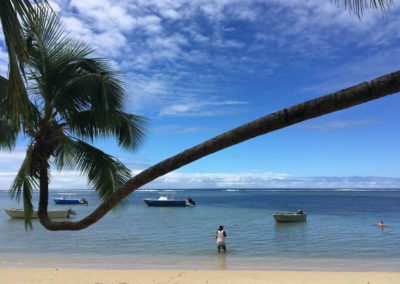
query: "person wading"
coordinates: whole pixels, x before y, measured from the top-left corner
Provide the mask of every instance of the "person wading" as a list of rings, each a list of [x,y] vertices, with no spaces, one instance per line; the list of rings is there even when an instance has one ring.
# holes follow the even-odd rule
[[[225,244],[226,233],[222,225],[220,225],[216,233],[217,246],[218,252],[219,254],[221,250],[221,247],[226,253],[226,242]]]

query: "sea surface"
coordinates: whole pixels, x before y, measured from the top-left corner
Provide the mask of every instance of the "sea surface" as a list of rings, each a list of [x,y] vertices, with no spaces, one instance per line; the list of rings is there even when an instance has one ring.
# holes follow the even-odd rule
[[[400,189],[208,189],[188,189],[184,190],[139,190],[130,195],[124,206],[120,206],[106,215],[102,220],[86,229],[72,232],[68,231],[52,232],[45,230],[38,221],[33,221],[33,230],[25,231],[23,220],[10,219],[4,211],[0,211],[0,266],[32,266],[143,269],[153,268],[174,269],[236,269],[283,270],[386,271],[400,271]],[[80,220],[101,203],[93,191],[75,191],[51,192],[49,208],[71,208],[78,214],[69,220]],[[142,198],[156,198],[162,193],[170,194],[172,191],[179,198],[191,197],[197,204],[193,207],[173,208],[147,207]],[[306,223],[276,224],[272,216],[274,212],[296,211],[301,209],[308,214]],[[87,199],[90,205],[76,205],[66,206],[53,204],[52,199],[66,193],[72,193],[74,197]],[[218,254],[216,250],[215,235],[218,225],[223,225],[227,233],[227,254]],[[8,191],[0,191],[0,208],[22,208],[23,204],[10,199]],[[383,229],[377,226],[381,219],[388,225]],[[34,193],[34,198],[37,205],[38,194]]]

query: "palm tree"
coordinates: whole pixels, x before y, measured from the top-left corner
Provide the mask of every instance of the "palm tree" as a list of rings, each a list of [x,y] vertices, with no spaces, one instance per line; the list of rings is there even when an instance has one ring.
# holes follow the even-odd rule
[[[126,92],[123,83],[117,79],[118,73],[111,71],[106,60],[88,57],[93,51],[81,42],[72,41],[64,35],[63,30],[55,14],[48,9],[38,8],[37,12],[25,18],[24,33],[32,38],[32,43],[29,53],[30,68],[27,72],[27,91],[30,107],[29,121],[24,122],[22,132],[29,140],[25,159],[11,187],[11,196],[19,199],[23,192],[26,225],[31,227],[30,218],[32,211],[31,191],[39,184],[40,190],[40,199],[38,209],[40,220],[50,221],[47,212],[51,161],[61,170],[66,166],[77,169],[81,172],[87,174],[89,183],[99,194],[101,198],[106,199],[130,177],[130,170],[116,159],[89,144],[99,137],[114,136],[121,147],[133,151],[139,146],[144,135],[146,121],[143,117],[126,113],[122,110]],[[14,120],[7,119],[15,111],[6,107],[8,96],[2,96],[0,117],[2,134],[0,138],[0,146],[9,149],[14,147],[18,132],[18,126]]]

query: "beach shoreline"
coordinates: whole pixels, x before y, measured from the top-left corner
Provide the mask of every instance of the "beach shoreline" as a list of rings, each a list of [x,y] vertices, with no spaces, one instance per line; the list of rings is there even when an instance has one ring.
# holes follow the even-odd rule
[[[0,283],[7,283],[21,284],[26,283],[44,283],[65,284],[70,283],[81,284],[93,283],[109,284],[114,283],[119,284],[164,283],[215,283],[219,284],[228,283],[236,284],[247,283],[259,284],[260,283],[316,283],[350,283],[354,284],[379,283],[400,283],[400,272],[394,272],[371,271],[363,272],[304,271],[246,270],[179,270],[157,269],[137,269],[133,270],[119,269],[90,269],[55,267],[0,267]]]
[[[242,271],[246,270],[251,271],[300,271],[355,272],[376,271],[400,273],[400,263],[398,259],[392,258],[381,259],[337,258],[306,257],[300,258],[286,258],[270,256],[267,258],[254,258],[224,254],[215,254],[207,256],[182,256],[178,255],[172,256],[161,255],[111,256],[107,255],[92,257],[94,256],[76,255],[75,256],[56,254],[52,255],[48,254],[22,254],[8,253],[7,256],[0,257],[0,267],[33,268],[67,268],[72,269],[76,268],[93,270],[195,270],[217,270]]]

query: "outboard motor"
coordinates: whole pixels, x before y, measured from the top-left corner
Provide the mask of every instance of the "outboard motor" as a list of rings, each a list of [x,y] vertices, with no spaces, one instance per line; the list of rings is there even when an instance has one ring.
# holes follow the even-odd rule
[[[197,204],[189,197],[188,199],[187,197],[187,200],[190,204],[195,205]]]

